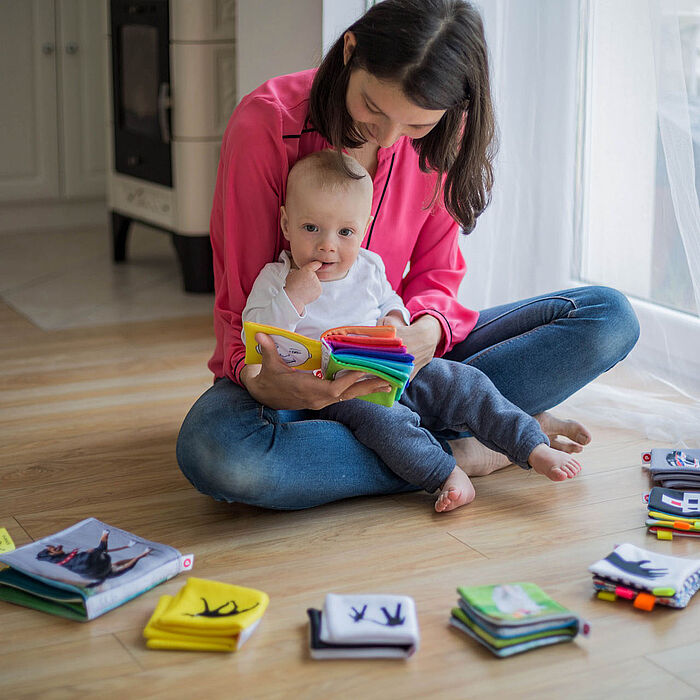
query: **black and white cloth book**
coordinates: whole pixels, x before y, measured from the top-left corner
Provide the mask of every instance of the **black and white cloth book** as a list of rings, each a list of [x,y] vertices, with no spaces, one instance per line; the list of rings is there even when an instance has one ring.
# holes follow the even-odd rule
[[[407,596],[375,594],[353,594],[349,595],[327,594],[322,611],[310,607],[308,611],[310,626],[310,652],[313,659],[345,658],[408,658],[418,649],[420,636],[414,600]]]
[[[628,542],[617,546],[604,558],[592,564],[589,568],[594,577],[594,586],[613,591],[620,585],[627,587],[634,592],[642,592],[652,595],[662,604],[677,608],[684,608],[700,587],[700,560],[684,558],[661,554],[635,546]]]

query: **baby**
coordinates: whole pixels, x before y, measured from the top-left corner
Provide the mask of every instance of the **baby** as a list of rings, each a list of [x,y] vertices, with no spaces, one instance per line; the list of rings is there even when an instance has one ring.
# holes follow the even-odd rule
[[[328,328],[350,325],[381,325],[394,320],[400,325],[410,323],[409,313],[388,282],[380,256],[360,247],[371,220],[372,182],[366,170],[350,156],[342,155],[347,168],[359,177],[350,177],[341,165],[337,152],[319,151],[298,160],[289,172],[285,204],[281,209],[281,229],[291,248],[281,253],[279,262],[267,264],[256,279],[243,312],[243,320],[277,326],[317,339]],[[469,365],[435,357],[416,374],[400,399],[391,408],[357,399],[336,403],[319,411],[320,419],[336,420],[347,426],[359,441],[376,452],[388,467],[407,482],[439,494],[434,508],[439,512],[448,511],[471,502],[476,494],[469,478],[430,432],[448,429],[469,432],[485,446],[508,456],[511,461],[557,481],[575,477],[582,467],[570,454],[551,447],[538,422],[504,398],[484,373]]]

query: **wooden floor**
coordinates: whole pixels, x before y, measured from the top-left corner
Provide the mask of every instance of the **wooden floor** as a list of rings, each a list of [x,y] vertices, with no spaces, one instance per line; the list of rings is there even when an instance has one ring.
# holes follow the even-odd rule
[[[649,484],[639,465],[640,452],[650,446],[640,436],[596,428],[581,477],[559,486],[513,467],[476,481],[477,499],[471,506],[449,514],[434,514],[428,494],[350,500],[303,512],[277,513],[215,502],[195,491],[180,473],[173,454],[179,424],[192,402],[211,382],[205,365],[212,347],[211,322],[203,318],[54,332],[43,332],[0,303],[0,527],[6,527],[18,546],[42,537],[89,516],[196,554],[194,575],[264,589],[271,597],[270,607],[253,638],[236,654],[149,651],[140,633],[160,594],[175,592],[184,582],[183,575],[89,623],[81,624],[0,602],[0,696],[5,697],[242,697],[290,698],[639,697],[687,698],[700,696],[700,601],[694,600],[685,611],[638,612],[626,604],[594,600],[587,566],[622,541],[680,555],[700,556],[700,541],[658,542],[645,534],[642,494]],[[457,585],[531,580],[592,623],[591,637],[500,661],[447,624]],[[327,592],[394,592],[415,597],[423,640],[419,652],[409,661],[311,661],[307,651],[306,607],[320,606]]]

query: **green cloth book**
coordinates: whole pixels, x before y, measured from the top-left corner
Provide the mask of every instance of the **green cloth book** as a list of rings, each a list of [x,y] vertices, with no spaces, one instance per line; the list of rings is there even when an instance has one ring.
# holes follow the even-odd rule
[[[504,657],[546,645],[572,640],[581,630],[587,635],[589,627],[576,615],[555,601],[534,583],[518,582],[517,583],[457,588],[459,595],[458,606],[452,609],[451,624],[479,642],[497,656]]]
[[[0,562],[8,567],[0,570],[0,599],[5,601],[79,621],[90,620],[120,605],[179,573],[192,567],[193,555],[184,556],[175,548],[145,539],[106,524],[94,518],[88,518],[62,531],[0,555]]]

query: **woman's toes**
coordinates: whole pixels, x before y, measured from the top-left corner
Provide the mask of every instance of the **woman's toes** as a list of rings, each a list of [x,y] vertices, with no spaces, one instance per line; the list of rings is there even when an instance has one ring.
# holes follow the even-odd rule
[[[557,438],[552,438],[550,441],[550,446],[555,449],[571,454],[572,453],[580,453],[583,449],[582,445],[578,444],[574,442],[567,441],[563,441]]]

